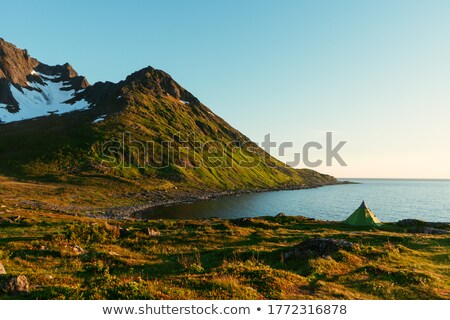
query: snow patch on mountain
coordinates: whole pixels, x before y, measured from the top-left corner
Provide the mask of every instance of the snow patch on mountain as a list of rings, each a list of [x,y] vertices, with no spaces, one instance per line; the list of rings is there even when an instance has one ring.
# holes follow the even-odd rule
[[[53,80],[60,76],[55,76],[41,75],[33,70],[32,74],[40,76],[43,81],[43,84],[35,82],[27,83],[29,87],[23,87],[17,88],[10,83],[10,89],[13,96],[20,106],[18,112],[9,112],[6,104],[0,104],[0,122],[5,123],[17,121],[55,114],[59,114],[85,109],[89,107],[89,103],[83,99],[73,104],[65,103],[69,100],[73,98],[76,91],[72,89],[69,82],[56,82]]]
[[[92,122],[93,124],[104,121],[107,115],[102,115],[96,119]]]
[[[31,74],[34,75],[40,76],[43,80],[54,80],[61,77],[61,74],[52,75],[42,74],[44,73],[39,73],[34,70],[32,70]]]

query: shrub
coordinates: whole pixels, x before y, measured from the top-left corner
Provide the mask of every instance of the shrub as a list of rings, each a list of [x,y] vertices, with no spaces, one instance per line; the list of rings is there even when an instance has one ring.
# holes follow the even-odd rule
[[[118,238],[120,234],[114,231],[112,227],[106,224],[90,223],[75,223],[68,226],[65,233],[66,238],[70,241],[75,241],[87,244],[92,243],[102,243],[113,240]]]

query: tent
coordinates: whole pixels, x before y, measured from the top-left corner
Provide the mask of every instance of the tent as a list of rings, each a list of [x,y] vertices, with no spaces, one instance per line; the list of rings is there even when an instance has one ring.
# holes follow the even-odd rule
[[[357,226],[368,226],[377,227],[382,225],[381,221],[377,218],[373,212],[368,208],[365,202],[366,201],[363,201],[359,208],[344,221],[346,223],[350,225]]]

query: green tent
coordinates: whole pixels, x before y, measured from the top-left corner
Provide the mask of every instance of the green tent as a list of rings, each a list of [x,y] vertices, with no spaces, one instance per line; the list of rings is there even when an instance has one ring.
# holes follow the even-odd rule
[[[382,225],[381,221],[377,218],[373,212],[368,208],[365,202],[366,201],[363,201],[359,208],[351,215],[347,218],[344,222],[350,225],[357,226],[368,226],[377,227]]]

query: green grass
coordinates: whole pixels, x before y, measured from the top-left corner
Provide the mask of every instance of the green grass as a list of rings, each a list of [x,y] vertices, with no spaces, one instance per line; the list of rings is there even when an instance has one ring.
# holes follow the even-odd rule
[[[299,217],[269,217],[253,218],[242,227],[230,220],[211,219],[205,220],[109,221],[45,211],[1,208],[0,218],[6,218],[21,215],[17,221],[4,220],[0,225],[0,260],[11,275],[27,275],[30,283],[30,294],[17,296],[0,296],[1,299],[297,299],[450,299],[450,235],[414,235],[392,224],[386,225],[379,229],[357,229],[338,223],[314,221]],[[350,251],[339,251],[329,257],[314,257],[284,260],[281,253],[304,240],[315,237],[341,238],[358,244],[358,249]],[[151,237],[145,232],[148,228],[158,229],[161,235]],[[73,249],[75,244],[86,250],[81,254]]]

